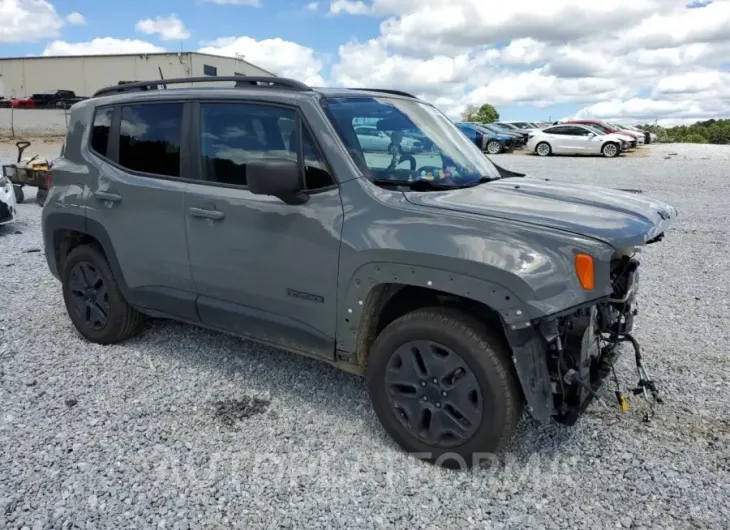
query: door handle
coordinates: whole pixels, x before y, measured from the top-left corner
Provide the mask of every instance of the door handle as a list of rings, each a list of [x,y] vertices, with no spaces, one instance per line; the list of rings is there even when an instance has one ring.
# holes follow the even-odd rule
[[[121,202],[122,196],[118,194],[99,190],[94,192],[95,197],[99,200],[103,201],[107,201],[115,203],[117,202]]]
[[[225,216],[224,212],[216,210],[211,210],[192,207],[188,209],[190,213],[193,217],[215,220],[222,220]]]

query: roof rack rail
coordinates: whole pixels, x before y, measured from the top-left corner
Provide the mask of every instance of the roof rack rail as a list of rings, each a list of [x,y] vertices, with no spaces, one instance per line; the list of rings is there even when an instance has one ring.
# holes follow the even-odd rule
[[[371,88],[351,88],[351,90],[371,91],[375,92],[379,92],[396,95],[407,97],[415,99],[419,99],[417,97],[409,93],[403,91],[387,89]]]
[[[129,82],[114,86],[105,87],[96,91],[92,97],[98,97],[106,95],[154,89],[159,87],[173,84],[196,83],[204,83],[230,81],[236,81],[235,88],[245,88],[250,86],[284,88],[297,91],[307,91],[312,90],[308,86],[298,81],[293,79],[269,76],[268,77],[248,76],[211,76],[207,77],[201,77],[179,78]]]

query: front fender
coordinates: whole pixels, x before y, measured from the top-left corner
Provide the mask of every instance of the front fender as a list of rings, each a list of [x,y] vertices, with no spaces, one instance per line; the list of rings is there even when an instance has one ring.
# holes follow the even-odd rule
[[[339,316],[337,328],[337,349],[351,354],[357,350],[358,333],[368,317],[366,313],[375,309],[367,302],[383,285],[390,284],[423,287],[447,294],[459,296],[483,303],[497,312],[505,325],[512,329],[529,327],[528,307],[515,292],[501,284],[490,280],[423,266],[384,262],[367,263],[356,270],[349,282],[338,312]]]

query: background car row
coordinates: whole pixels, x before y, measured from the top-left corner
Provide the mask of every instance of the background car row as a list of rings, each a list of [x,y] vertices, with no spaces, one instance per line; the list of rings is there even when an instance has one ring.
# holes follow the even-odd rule
[[[489,154],[495,154],[521,148],[540,156],[561,155],[602,155],[609,158],[616,157],[639,146],[659,141],[655,134],[630,126],[595,120],[579,120],[575,119],[550,123],[521,121],[503,121],[491,123],[460,122],[456,124],[480,149]]]

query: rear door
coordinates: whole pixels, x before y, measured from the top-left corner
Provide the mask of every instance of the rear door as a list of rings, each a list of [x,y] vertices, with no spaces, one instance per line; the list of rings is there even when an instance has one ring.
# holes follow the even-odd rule
[[[343,209],[338,186],[312,134],[295,108],[258,102],[232,101],[201,101],[195,115],[196,141],[191,152],[194,170],[201,175],[201,182],[190,185],[185,197],[186,221],[192,273],[198,293],[198,311],[205,324],[307,354],[334,359],[339,251],[343,219]],[[247,189],[246,167],[249,160],[264,158],[286,158],[299,161],[309,197],[305,204],[291,206],[272,196],[254,195]]]
[[[547,134],[547,139],[554,153],[559,153],[566,152],[567,147],[566,145],[565,130],[565,126],[556,126],[547,129],[543,131],[546,136]]]
[[[573,152],[577,154],[584,154],[590,152],[590,141],[592,138],[590,135],[590,131],[580,126],[566,126],[564,132],[565,145]]]
[[[87,227],[104,245],[111,261],[118,263],[117,273],[124,285],[125,295],[132,304],[188,320],[198,320],[195,308],[195,291],[190,270],[184,221],[184,195],[189,169],[182,156],[184,141],[184,125],[190,108],[188,104],[168,100],[103,107],[96,110],[88,152],[98,163],[98,178],[91,180],[87,209]]]

